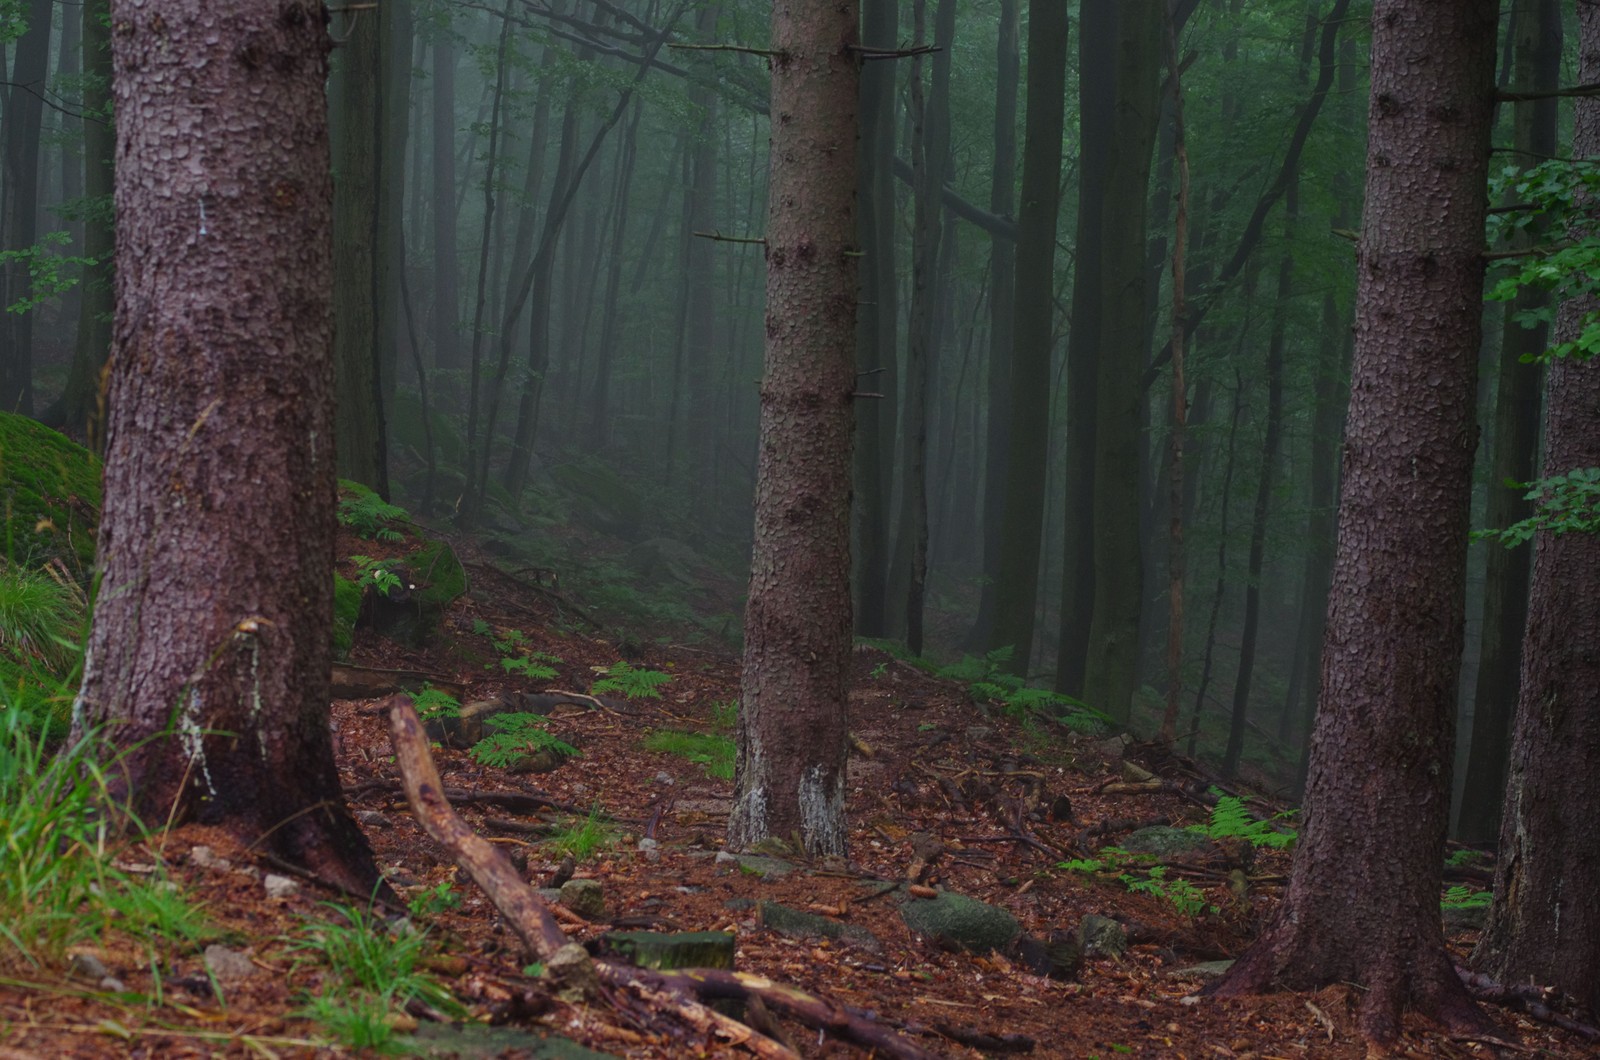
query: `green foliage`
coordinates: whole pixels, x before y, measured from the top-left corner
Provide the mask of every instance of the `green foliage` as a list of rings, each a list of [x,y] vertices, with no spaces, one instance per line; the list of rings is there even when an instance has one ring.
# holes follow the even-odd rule
[[[644,749],[678,755],[702,766],[709,777],[722,780],[733,780],[737,746],[724,735],[665,730],[650,733],[644,743]]]
[[[1281,829],[1274,822],[1294,817],[1292,812],[1277,815],[1270,821],[1259,820],[1247,811],[1241,798],[1222,794],[1212,810],[1210,824],[1191,826],[1189,830],[1216,839],[1234,837],[1246,839],[1254,846],[1275,849],[1287,849],[1296,841],[1298,833],[1293,829]]]
[[[1490,214],[1488,236],[1493,242],[1518,229],[1567,233],[1571,238],[1559,244],[1542,248],[1504,264],[1487,298],[1496,301],[1513,301],[1525,287],[1549,292],[1558,300],[1574,300],[1589,293],[1600,274],[1600,241],[1586,217],[1588,206],[1600,192],[1600,171],[1592,162],[1551,160],[1525,170],[1508,165],[1491,184],[1491,193],[1501,198],[1513,195],[1520,208]],[[1574,356],[1586,359],[1600,351],[1600,312],[1587,311],[1579,323],[1575,338],[1552,345],[1543,358]],[[1550,322],[1552,314],[1547,304],[1537,309],[1518,310],[1513,319],[1527,328]]]
[[[595,695],[610,693],[620,694],[629,699],[644,698],[660,699],[660,687],[672,680],[671,675],[646,669],[636,669],[625,662],[620,661],[606,668],[606,676],[591,685],[590,692]]]
[[[419,716],[426,721],[458,717],[460,712],[460,704],[458,699],[450,694],[434,688],[429,685],[413,696],[413,704]]]
[[[87,602],[81,589],[51,568],[32,569],[7,564],[0,567],[0,649],[18,663],[35,664],[54,674],[65,676],[74,668],[81,655],[80,643],[87,612]]]
[[[1535,514],[1504,529],[1488,529],[1474,532],[1473,538],[1495,541],[1509,548],[1531,540],[1538,531],[1546,531],[1553,534],[1580,533],[1592,534],[1600,532],[1600,468],[1580,468],[1525,484],[1507,482],[1510,488],[1526,488],[1525,499],[1535,504]]]
[[[1079,700],[1045,689],[1029,687],[1023,678],[1004,669],[1015,651],[1007,646],[992,651],[981,657],[964,656],[961,661],[938,670],[938,676],[966,684],[969,693],[976,701],[996,704],[1006,716],[1022,721],[1036,714],[1047,714],[1074,731],[1090,735],[1100,734],[1114,727],[1112,719]]]
[[[407,903],[408,910],[413,917],[430,918],[443,912],[457,908],[461,905],[461,898],[449,881],[442,881],[436,885],[412,896]]]
[[[297,934],[289,940],[291,950],[313,958],[326,967],[326,981],[302,1012],[351,1047],[386,1052],[401,1051],[391,1022],[393,1014],[414,1000],[452,1015],[463,1015],[466,1011],[443,984],[417,968],[431,947],[426,934],[412,929],[392,930],[377,914],[352,907],[329,903],[324,906],[335,914],[336,920],[306,920]]]
[[[85,585],[94,562],[93,527],[99,515],[101,463],[93,453],[55,431],[27,417],[0,412],[0,515],[4,515],[4,557],[25,566],[41,566],[58,558]]]
[[[491,626],[481,620],[474,620],[474,632],[489,637],[500,657],[498,665],[505,674],[521,676],[537,681],[551,681],[558,675],[554,667],[563,661],[558,657],[544,652],[531,652],[527,636],[519,629],[510,629],[497,634]],[[489,663],[484,668],[493,668],[494,663]]]
[[[714,728],[721,731],[732,731],[736,726],[738,715],[739,705],[736,699],[726,701],[714,701],[711,705],[711,723]]]
[[[45,234],[38,243],[23,249],[0,251],[0,269],[18,262],[25,264],[30,278],[29,288],[17,302],[5,307],[7,312],[18,314],[30,312],[49,300],[76,286],[84,269],[98,263],[93,258],[53,253],[52,248],[70,245],[73,239],[68,231],[58,231]]]
[[[191,900],[185,893],[162,878],[146,879],[123,877],[120,884],[106,889],[102,897],[106,908],[117,917],[123,930],[147,939],[153,937],[190,950],[202,943],[220,937],[220,932],[205,914],[202,905]]]
[[[15,709],[0,709],[0,882],[0,964],[13,955],[35,965],[59,957],[69,944],[97,935],[106,922],[101,898],[114,880],[104,807],[112,803],[104,775],[97,763],[97,742],[85,738],[57,754],[45,735],[33,731],[26,715]]]
[[[386,597],[404,587],[404,582],[393,570],[389,569],[388,562],[361,555],[350,556],[350,561],[356,565],[358,571],[357,588],[363,590],[369,587],[375,587],[380,594]]]
[[[1100,850],[1098,857],[1060,862],[1057,867],[1067,871],[1091,875],[1105,875],[1121,884],[1131,893],[1149,894],[1167,901],[1183,915],[1192,917],[1204,912],[1216,912],[1215,907],[1208,902],[1203,891],[1188,880],[1176,877],[1168,878],[1167,866],[1155,864],[1149,855],[1135,854],[1117,847],[1105,847]]]
[[[337,515],[339,522],[363,539],[392,542],[401,540],[403,535],[389,524],[399,521],[408,521],[410,517],[406,510],[386,502],[369,487],[351,480],[340,480],[340,496]]]
[[[1447,889],[1441,901],[1442,908],[1467,909],[1488,908],[1492,903],[1492,892],[1476,890],[1464,885],[1453,885]]]
[[[359,617],[362,597],[362,587],[355,582],[346,579],[336,573],[334,577],[334,605],[333,642],[336,653],[341,657],[348,653],[353,644],[355,625]]]
[[[1452,868],[1460,868],[1482,864],[1489,860],[1488,856],[1480,851],[1468,848],[1461,848],[1451,852],[1445,860],[1445,866]]]
[[[600,807],[596,804],[581,824],[554,831],[545,844],[554,855],[564,857],[569,856],[579,863],[597,854],[614,846],[618,838],[616,832],[605,820]]]
[[[577,749],[554,736],[547,730],[548,718],[525,711],[496,715],[487,719],[487,724],[501,730],[481,740],[468,750],[469,755],[483,765],[498,768],[507,768],[526,756],[542,750],[548,750],[564,756],[579,756]]]

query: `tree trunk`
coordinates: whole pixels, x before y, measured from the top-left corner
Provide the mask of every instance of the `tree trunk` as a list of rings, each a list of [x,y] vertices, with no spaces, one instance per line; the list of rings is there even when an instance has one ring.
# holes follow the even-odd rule
[[[982,578],[978,611],[967,645],[974,651],[982,651],[989,641],[994,621],[995,591],[1000,568],[1003,542],[1000,531],[1004,509],[1004,485],[1010,445],[1009,376],[1015,306],[1016,250],[1014,241],[992,234],[990,247],[989,340],[987,371],[982,517],[979,526],[983,543]],[[1017,153],[1016,128],[1020,71],[1019,0],[1001,0],[999,13],[994,131],[990,210],[997,216],[1010,217],[1015,213]]]
[[[1600,889],[1600,758],[1600,535],[1542,530],[1536,534],[1527,630],[1491,913],[1475,957],[1478,966],[1505,982],[1534,982],[1561,990],[1590,1014],[1600,1013],[1600,912],[1593,898]],[[1600,362],[1568,356],[1553,360],[1548,367],[1544,478],[1600,466]],[[1577,100],[1572,157],[1589,161],[1600,156],[1600,103],[1588,97]],[[1557,320],[1557,342],[1571,342],[1586,328],[1592,330],[1600,299],[1591,291],[1563,302]],[[1579,5],[1580,80],[1600,79],[1600,10]],[[1591,199],[1578,236],[1596,239],[1596,205]]]
[[[368,846],[344,808],[328,732],[334,518],[331,199],[325,93],[329,41],[320,4],[245,0],[117,0],[113,7],[117,152],[117,313],[99,562],[102,579],[74,722],[77,736],[104,725],[121,752],[115,763],[134,811],[148,821],[197,819],[222,825],[351,890],[368,894],[378,880]]]
[[[1068,44],[1068,5],[1050,0],[1031,0],[1028,36],[1027,105],[1021,198],[1017,232],[1014,342],[1011,354],[1011,442],[1006,470],[1004,513],[1000,528],[1002,540],[991,648],[1013,648],[1009,667],[1026,676],[1032,652],[1043,514],[1055,315],[1054,262],[1059,207],[1066,64]]]
[[[857,336],[861,391],[883,395],[858,402],[854,466],[857,547],[855,566],[856,633],[871,637],[887,636],[887,600],[891,559],[889,514],[897,400],[898,298],[895,245],[895,62],[866,62],[862,75],[859,214],[864,258]],[[898,47],[899,0],[862,0],[862,33],[864,46],[888,51]]]
[[[27,251],[36,244],[42,119],[54,0],[28,0],[25,31],[15,44],[9,85],[5,88],[0,161],[3,165],[3,186],[0,190],[0,229],[5,251]],[[30,297],[33,288],[27,255],[0,265],[0,376],[0,410],[33,415],[33,312],[10,312],[8,308]]]
[[[1521,658],[1532,557],[1529,548],[1508,549],[1489,543],[1482,617],[1483,636],[1473,703],[1473,716],[1457,838],[1470,843],[1492,843],[1499,834],[1513,709],[1519,698]],[[1532,514],[1521,485],[1534,479],[1540,414],[1541,369],[1522,360],[1523,356],[1538,357],[1547,347],[1547,326],[1524,327],[1516,316],[1549,307],[1549,293],[1526,287],[1506,310],[1496,388],[1485,526],[1506,527]],[[1520,91],[1549,92],[1559,84],[1562,47],[1562,5],[1555,0],[1519,0],[1514,16],[1513,86]],[[1514,158],[1532,163],[1556,156],[1558,100],[1552,97],[1514,104]],[[1517,230],[1510,248],[1523,250],[1541,240],[1533,231]]]
[[[1393,1045],[1407,1005],[1452,1027],[1485,1034],[1490,1026],[1467,995],[1444,944],[1439,911],[1457,680],[1463,637],[1463,586],[1474,433],[1472,414],[1481,324],[1482,245],[1497,5],[1493,0],[1378,0],[1374,7],[1366,203],[1358,254],[1357,329],[1332,596],[1302,835],[1283,900],[1263,934],[1213,989],[1224,996],[1350,981],[1364,990],[1357,1019],[1363,1036],[1381,1048]]]
[[[383,146],[380,83],[384,42],[378,18],[351,11],[338,20],[351,20],[339,54],[339,67],[328,88],[333,108],[335,188],[334,207],[334,286],[335,446],[339,476],[361,482],[387,498],[389,492],[379,376],[377,325],[380,294],[377,266],[379,223],[378,204]]]
[[[811,854],[844,853],[848,683],[852,630],[849,572],[851,435],[854,397],[856,135],[859,82],[855,7],[830,0],[773,0],[771,29],[772,68],[769,203],[766,233],[767,323],[752,571],[746,617],[734,802],[728,825],[728,846],[739,851],[768,836],[795,838]]]
[[[934,27],[931,84],[924,93],[921,55],[913,59],[910,104],[913,123],[911,141],[915,201],[912,240],[912,286],[904,380],[902,431],[902,488],[895,555],[894,597],[902,599],[907,648],[916,656],[922,653],[924,596],[927,571],[928,512],[927,488],[929,381],[938,352],[940,302],[949,295],[941,281],[942,194],[950,147],[950,55],[955,25],[954,0],[939,0]],[[926,0],[913,0],[916,25],[914,39],[920,47],[926,28]]]
[[[1114,83],[1113,135],[1106,171],[1100,252],[1101,326],[1096,375],[1093,524],[1094,591],[1083,699],[1117,719],[1127,720],[1138,681],[1138,635],[1143,597],[1139,515],[1144,393],[1142,378],[1148,358],[1146,249],[1149,175],[1160,106],[1160,55],[1165,5],[1159,0],[1118,0],[1114,41],[1117,59]]]
[[[104,409],[100,401],[102,368],[110,351],[113,304],[113,233],[109,209],[90,210],[85,217],[84,254],[94,263],[85,267],[73,359],[63,396],[61,421],[70,432],[84,432],[92,448],[99,449],[103,442]],[[111,49],[106,18],[109,0],[87,0],[82,10],[85,195],[90,201],[109,203],[112,193],[115,135],[110,119]]]
[[[376,264],[377,299],[376,332],[380,410],[391,406],[399,373],[401,347],[410,345],[408,329],[402,326],[402,285],[406,266],[403,210],[407,176],[405,166],[411,109],[413,26],[411,0],[385,0],[379,7],[381,97],[378,103],[378,119],[381,124],[380,175],[378,181]]]
[[[458,331],[459,294],[458,287],[455,133],[455,51],[451,28],[447,25],[437,28],[432,51],[432,143],[433,277],[434,311],[432,325],[435,368],[450,369],[461,367]],[[459,395],[459,387],[452,387],[451,392]]]

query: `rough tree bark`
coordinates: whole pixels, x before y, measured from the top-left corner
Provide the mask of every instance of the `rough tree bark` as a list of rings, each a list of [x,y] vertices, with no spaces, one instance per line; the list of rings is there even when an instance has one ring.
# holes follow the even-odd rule
[[[1225,995],[1353,981],[1364,989],[1358,1019],[1362,1035],[1381,1048],[1395,1041],[1407,1005],[1451,1027],[1481,1032],[1489,1027],[1457,976],[1444,944],[1439,909],[1457,680],[1463,637],[1463,588],[1474,430],[1472,418],[1481,323],[1482,243],[1497,6],[1496,0],[1380,0],[1374,5],[1366,204],[1358,255],[1357,333],[1346,435],[1338,544],[1301,841],[1282,902],[1263,934],[1213,989]]]
[[[769,202],[765,249],[767,265],[766,364],[761,390],[761,420],[752,571],[746,617],[734,803],[727,828],[730,848],[743,849],[766,837],[797,838],[808,853],[842,853],[845,846],[846,715],[852,620],[849,578],[851,441],[855,384],[853,349],[857,292],[855,205],[859,73],[855,5],[828,0],[773,0],[771,27],[772,71]]]
[[[1522,682],[1514,729],[1492,909],[1475,958],[1480,968],[1505,982],[1535,982],[1556,987],[1594,1014],[1600,1011],[1600,909],[1594,900],[1600,885],[1600,751],[1600,535],[1540,531],[1536,537],[1527,628],[1523,647]],[[1549,477],[1600,464],[1600,362],[1568,358],[1549,364],[1543,475]],[[1580,81],[1600,79],[1600,8],[1579,4]],[[1583,159],[1600,158],[1600,102],[1587,96],[1577,101],[1572,156]],[[1557,319],[1557,341],[1572,341],[1600,308],[1600,298],[1591,292],[1562,304]],[[1584,236],[1595,239],[1600,210],[1591,202]]]
[[[329,44],[322,4],[308,0],[118,0],[112,7],[117,129],[117,303],[99,562],[102,578],[74,724],[77,734],[102,725],[122,755],[115,762],[133,810],[149,821],[196,818],[228,826],[332,882],[369,894],[377,878],[368,846],[345,809],[334,764],[328,722],[334,524],[331,200],[325,85]]]

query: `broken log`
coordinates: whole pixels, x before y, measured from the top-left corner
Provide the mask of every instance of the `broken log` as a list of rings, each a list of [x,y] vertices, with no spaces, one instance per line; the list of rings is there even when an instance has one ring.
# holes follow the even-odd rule
[[[595,960],[591,972],[600,984],[629,993],[657,1011],[669,1013],[697,1031],[737,1044],[764,1058],[798,1059],[792,1049],[702,1004],[700,1000],[759,1000],[770,1010],[901,1060],[932,1060],[935,1056],[892,1030],[851,1013],[838,1004],[752,974],[704,969],[667,973]],[[564,967],[573,964],[582,950],[567,937],[550,909],[497,848],[471,830],[455,813],[447,801],[420,720],[408,696],[397,694],[383,701],[404,789],[413,813],[428,835],[446,848],[484,892],[531,953],[549,966],[556,957]]]
[[[338,699],[370,699],[405,691],[421,691],[427,684],[458,695],[465,694],[466,685],[441,675],[403,669],[373,668],[335,662],[331,672],[331,697]]]

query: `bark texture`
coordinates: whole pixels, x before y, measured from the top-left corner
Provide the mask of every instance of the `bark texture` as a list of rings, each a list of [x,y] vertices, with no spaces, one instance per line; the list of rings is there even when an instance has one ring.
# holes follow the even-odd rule
[[[1554,986],[1579,1002],[1591,1014],[1600,1013],[1600,905],[1600,776],[1594,765],[1600,758],[1600,536],[1542,531],[1537,534],[1527,628],[1523,645],[1521,691],[1514,728],[1492,911],[1476,956],[1479,967],[1506,982],[1532,982]],[[1600,363],[1562,358],[1548,366],[1544,477],[1600,466]],[[1600,158],[1600,102],[1585,97],[1578,102],[1572,152],[1575,158]],[[1580,4],[1580,78],[1600,77],[1600,9]],[[1557,341],[1572,341],[1600,304],[1593,293],[1563,303],[1557,318]],[[1585,237],[1595,238],[1593,212]]]
[[[1366,205],[1358,254],[1357,326],[1335,567],[1301,841],[1283,900],[1265,932],[1214,989],[1224,995],[1347,981],[1364,986],[1358,1022],[1367,1039],[1383,1047],[1397,1038],[1401,1011],[1409,1005],[1451,1027],[1484,1030],[1488,1023],[1467,996],[1444,945],[1439,909],[1457,678],[1463,639],[1463,587],[1474,429],[1472,416],[1481,325],[1482,241],[1497,5],[1493,0],[1443,4],[1418,0],[1379,0],[1374,7]]]
[[[322,4],[303,0],[125,0],[112,6],[117,132],[117,304],[99,563],[102,577],[74,727],[108,726],[133,810],[150,822],[192,818],[223,823],[328,879],[369,892],[376,878],[367,844],[343,807],[328,726],[334,503],[331,330],[331,188],[324,91],[329,43]]]
[[[772,10],[772,70],[769,202],[766,238],[767,285],[766,364],[761,389],[761,420],[752,571],[746,617],[734,804],[729,821],[729,845],[740,850],[767,836],[797,838],[809,853],[843,853],[848,680],[851,638],[849,522],[854,379],[856,134],[859,79],[855,6],[831,0],[775,0]]]

